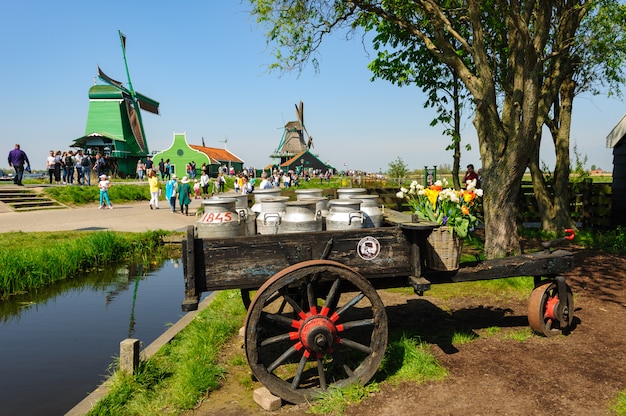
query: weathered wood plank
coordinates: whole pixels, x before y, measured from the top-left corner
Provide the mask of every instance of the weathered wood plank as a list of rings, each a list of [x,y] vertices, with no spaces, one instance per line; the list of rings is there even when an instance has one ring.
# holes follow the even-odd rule
[[[379,278],[399,276],[407,276],[410,272],[410,245],[405,232],[398,227],[381,227],[369,229],[342,231],[328,231],[292,234],[260,235],[219,239],[202,239],[200,252],[195,254],[197,279],[205,282],[201,290],[218,290],[232,288],[257,288],[270,277],[279,271],[293,264],[307,260],[320,259],[327,245],[331,244],[327,259],[337,261],[356,270],[367,278]],[[370,260],[363,259],[357,252],[357,247],[363,238],[374,238],[380,244],[380,253]]]
[[[551,276],[569,271],[573,268],[574,257],[573,253],[563,250],[556,250],[550,253],[544,251],[479,262],[463,263],[457,272],[438,272],[427,269],[423,271],[424,276],[434,284],[441,283],[486,280],[522,276]]]

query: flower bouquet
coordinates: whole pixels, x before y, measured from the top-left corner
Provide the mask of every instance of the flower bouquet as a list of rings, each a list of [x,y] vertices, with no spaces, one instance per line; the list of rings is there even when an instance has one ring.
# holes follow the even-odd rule
[[[467,180],[466,189],[458,190],[449,187],[446,179],[442,181],[437,181],[432,185],[426,188],[414,181],[410,184],[410,189],[401,188],[396,196],[400,198],[406,198],[412,209],[413,213],[417,215],[419,219],[435,222],[443,226],[448,226],[450,233],[455,233],[461,238],[466,238],[470,229],[474,228],[479,221],[476,215],[477,199],[483,195],[482,189],[476,189],[476,180]]]
[[[410,189],[402,188],[396,195],[400,198],[406,198],[410,205],[414,214],[420,219],[437,223],[443,226],[433,230],[427,238],[425,258],[427,267],[434,270],[447,271],[457,270],[459,266],[463,239],[468,237],[469,230],[477,224],[478,220],[476,213],[476,198],[482,196],[482,189],[476,189],[476,180],[468,181],[466,190],[456,190],[448,187],[447,180],[437,182],[425,188],[414,181],[410,184]]]

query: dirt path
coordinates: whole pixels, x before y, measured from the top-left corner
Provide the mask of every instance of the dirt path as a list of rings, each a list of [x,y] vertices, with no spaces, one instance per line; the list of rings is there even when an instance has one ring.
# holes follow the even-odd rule
[[[506,338],[506,334],[527,327],[527,303],[514,300],[484,301],[477,297],[451,299],[443,302],[427,296],[421,298],[380,291],[388,313],[391,328],[401,328],[404,324],[419,328],[419,337],[432,344],[432,351],[450,374],[445,380],[421,385],[406,383],[394,386],[383,382],[381,391],[363,402],[348,408],[347,415],[504,415],[607,415],[610,404],[620,390],[626,389],[626,258],[589,251],[577,253],[577,267],[565,276],[575,295],[574,329],[570,335],[547,338],[535,336],[522,341]],[[305,407],[288,405],[273,413],[262,411],[252,400],[252,390],[261,385],[250,382],[250,371],[245,364],[227,366],[229,373],[221,389],[210,394],[199,408],[188,414],[199,415],[261,415],[276,414],[305,415]],[[458,346],[453,345],[439,330],[443,319],[457,330],[471,331],[478,336],[474,341]],[[243,356],[242,339],[237,339],[225,352],[225,356]],[[488,335],[485,328],[500,327],[496,335]]]

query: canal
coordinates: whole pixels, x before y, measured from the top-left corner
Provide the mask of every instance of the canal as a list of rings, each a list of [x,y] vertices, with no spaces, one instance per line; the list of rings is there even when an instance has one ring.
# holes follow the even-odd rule
[[[58,283],[46,288],[0,301],[0,414],[13,415],[62,415],[83,399],[109,375],[108,367],[119,355],[119,343],[128,337],[140,339],[143,348],[152,342],[183,315],[180,305],[184,295],[183,271],[178,259],[171,259],[159,264],[144,266],[132,264],[123,267],[91,273],[80,278]]]

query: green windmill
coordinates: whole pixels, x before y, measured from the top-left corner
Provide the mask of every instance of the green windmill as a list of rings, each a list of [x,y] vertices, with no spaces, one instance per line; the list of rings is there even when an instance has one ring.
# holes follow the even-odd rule
[[[93,85],[89,90],[89,98],[90,102],[85,135],[76,139],[71,147],[80,148],[90,155],[101,153],[106,159],[112,172],[124,177],[135,173],[137,161],[144,158],[150,154],[146,138],[140,110],[145,110],[154,114],[159,114],[159,102],[134,91],[130,77],[126,56],[126,37],[119,31],[127,79],[127,85],[108,76],[98,67],[98,79],[104,83]]]

